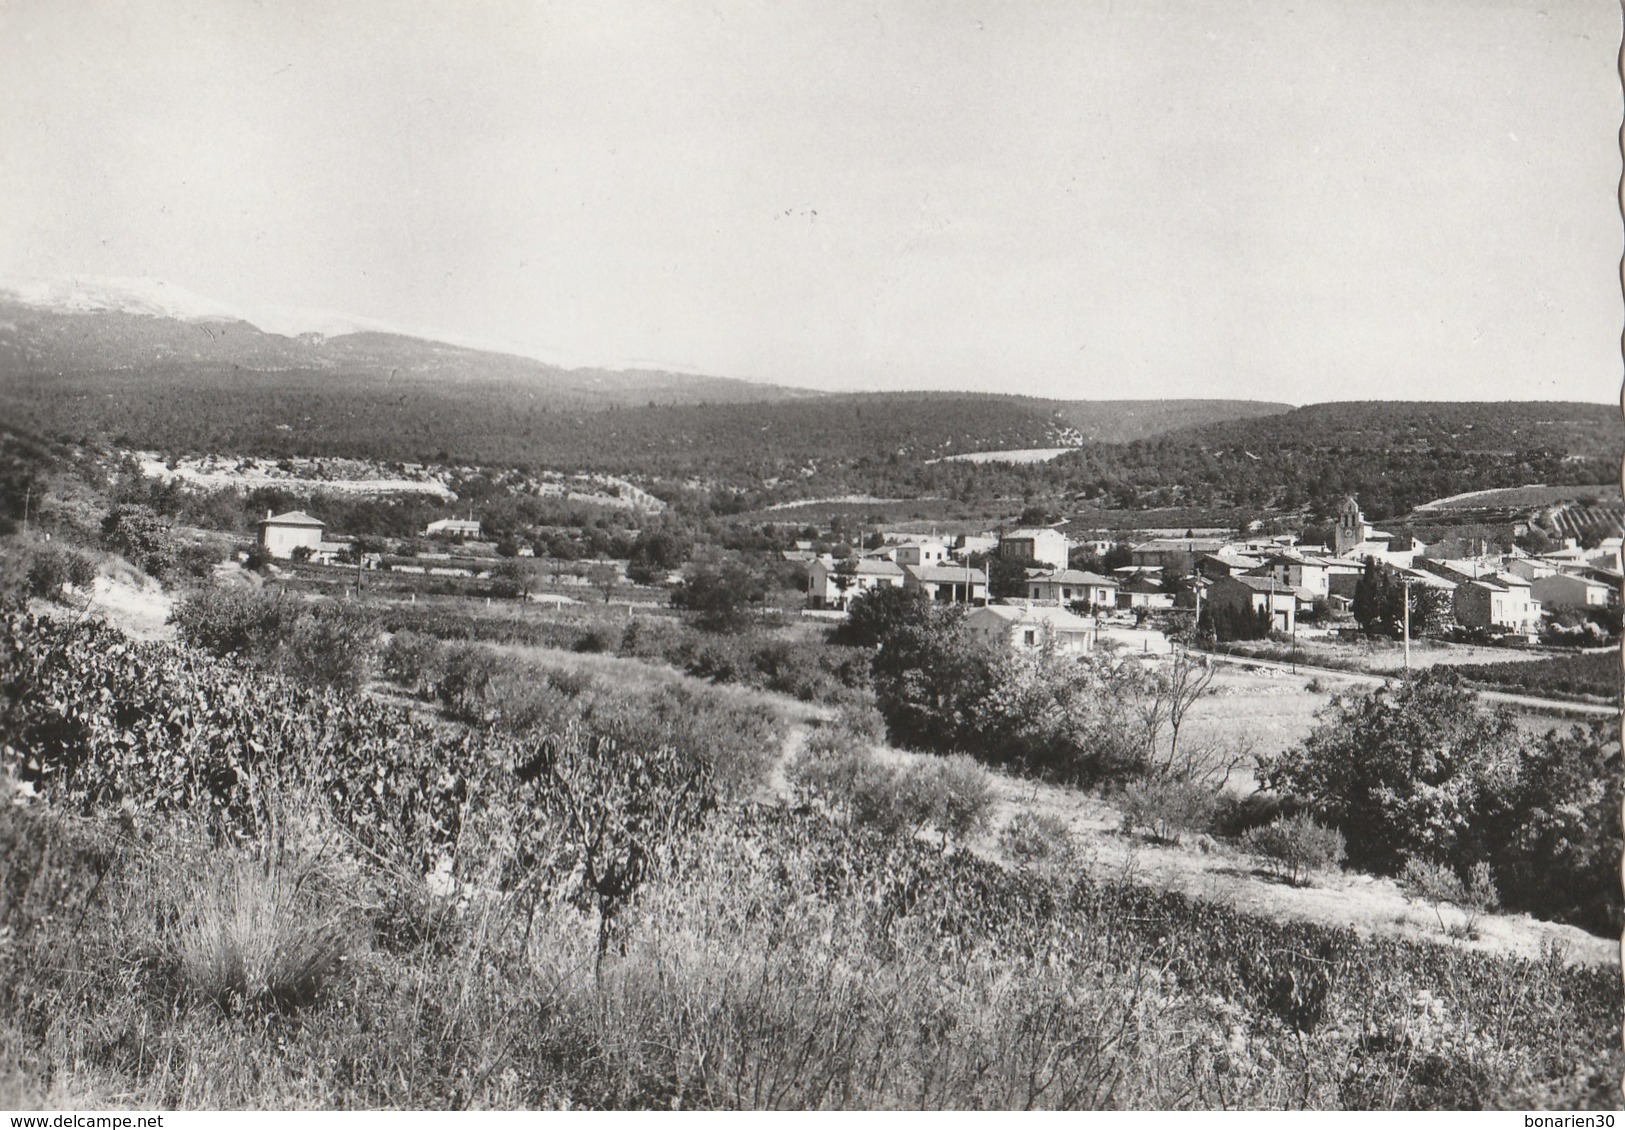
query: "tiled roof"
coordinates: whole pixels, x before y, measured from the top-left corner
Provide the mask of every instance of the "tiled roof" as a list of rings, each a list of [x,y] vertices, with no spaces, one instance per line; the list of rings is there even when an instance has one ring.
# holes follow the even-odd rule
[[[856,562],[855,574],[860,575],[889,576],[903,576],[903,569],[892,561],[885,559],[861,559]]]
[[[930,583],[964,583],[968,580],[972,583],[987,584],[987,575],[980,569],[938,565],[929,565],[917,566],[909,565],[902,568],[919,581]]]
[[[310,527],[320,528],[325,527],[324,523],[300,511],[293,511],[261,520],[261,524]]]
[[[1059,630],[1083,631],[1092,629],[1089,622],[1067,610],[1050,605],[1001,604],[986,606],[971,613],[972,618],[986,618],[987,614],[1012,624],[1043,624]]]
[[[1029,582],[1077,585],[1118,586],[1119,582],[1116,578],[1105,577],[1091,572],[1072,569],[1049,571],[1029,577]]]
[[[1269,577],[1245,575],[1234,575],[1222,580],[1238,583],[1258,592],[1274,592],[1280,594],[1291,594],[1298,591]]]

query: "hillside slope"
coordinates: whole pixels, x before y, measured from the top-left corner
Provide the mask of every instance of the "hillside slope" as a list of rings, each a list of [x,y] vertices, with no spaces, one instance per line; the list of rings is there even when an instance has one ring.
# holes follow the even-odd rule
[[[944,393],[824,394],[744,381],[664,372],[558,368],[530,359],[376,331],[286,337],[214,313],[182,317],[148,302],[137,310],[45,306],[0,296],[0,420],[43,435],[95,435],[126,445],[173,452],[215,451],[260,455],[341,455],[385,460],[499,463],[744,480],[811,475],[815,468],[993,449],[1135,439],[1181,427],[1282,412],[1286,405],[1224,400],[1066,402],[1022,397]]]

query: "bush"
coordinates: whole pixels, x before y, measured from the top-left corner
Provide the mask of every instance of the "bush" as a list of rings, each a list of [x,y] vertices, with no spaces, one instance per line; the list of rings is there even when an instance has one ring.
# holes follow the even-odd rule
[[[991,780],[987,772],[964,754],[916,761],[899,774],[895,803],[898,809],[897,824],[918,831],[929,825],[938,831],[941,849],[945,851],[950,841],[963,842],[987,827],[993,810],[994,796]]]
[[[1272,758],[1260,758],[1259,772],[1267,788],[1302,801],[1321,822],[1344,830],[1350,862],[1386,875],[1396,872],[1408,857],[1443,862],[1487,857],[1489,830],[1480,816],[1497,806],[1497,797],[1511,786],[1517,776],[1518,732],[1513,716],[1504,710],[1491,714],[1479,709],[1475,695],[1448,669],[1437,668],[1358,696],[1335,696],[1303,745]]]
[[[443,653],[443,664],[437,692],[439,700],[449,715],[458,720],[477,724],[485,721],[485,702],[489,685],[501,666],[496,657],[485,648],[474,644],[449,646]]]
[[[60,602],[63,595],[62,590],[68,579],[67,563],[63,555],[52,547],[42,546],[35,549],[27,568],[27,590],[29,595],[42,599]]]
[[[1211,821],[1212,830],[1217,835],[1238,839],[1255,828],[1260,828],[1282,817],[1296,814],[1296,808],[1292,803],[1272,793],[1257,791],[1241,797],[1229,792],[1220,792],[1215,799],[1215,806]]]
[[[1345,854],[1344,838],[1337,830],[1321,826],[1305,813],[1292,817],[1278,817],[1267,825],[1250,830],[1245,837],[1246,846],[1266,858],[1271,869],[1295,885],[1304,881],[1309,873],[1327,868],[1341,861]]]
[[[1158,842],[1178,844],[1184,833],[1202,831],[1209,827],[1215,806],[1215,794],[1209,789],[1189,782],[1147,779],[1132,782],[1115,798],[1122,812],[1122,829],[1126,835],[1143,830]]]
[[[325,603],[308,607],[294,622],[293,630],[280,649],[279,660],[282,671],[312,685],[358,689],[372,674],[376,664],[378,625],[376,617],[363,607],[347,603]]]
[[[865,738],[844,727],[834,726],[814,730],[786,773],[793,790],[805,800],[815,801],[847,825],[868,827],[884,834],[915,835],[929,827],[937,831],[944,852],[951,840],[961,842],[988,826],[994,799],[989,774],[968,757],[921,758],[899,770],[877,760]]]
[[[1001,853],[1018,867],[1059,869],[1071,866],[1077,858],[1077,845],[1068,822],[1050,813],[1023,807],[1012,815],[1000,830],[998,842]]]
[[[1399,881],[1410,893],[1432,905],[1442,930],[1454,936],[1477,938],[1476,923],[1482,915],[1498,908],[1501,903],[1489,863],[1481,861],[1469,868],[1465,879],[1447,866],[1420,859],[1408,860]],[[1464,921],[1459,924],[1446,924],[1441,911],[1444,905],[1454,906],[1464,914]]]
[[[237,656],[310,685],[357,688],[371,675],[377,658],[378,620],[369,610],[351,603],[305,603],[282,594],[244,588],[205,587],[176,603],[170,617],[184,640],[220,656]]]
[[[737,703],[710,689],[667,685],[656,692],[610,692],[596,688],[590,696],[582,684],[578,706],[588,726],[627,747],[673,746],[694,762],[705,766],[712,789],[726,799],[742,799],[762,789],[784,743],[783,727],[774,712],[763,706]],[[549,676],[552,685],[570,694],[572,688],[556,674]]]
[[[881,586],[861,592],[849,602],[847,617],[835,630],[831,638],[837,643],[863,648],[875,648],[890,634],[903,625],[924,623],[929,617],[931,606],[920,593],[899,587]]]
[[[192,592],[173,606],[170,618],[184,641],[220,656],[236,655],[253,658],[270,654],[289,633],[300,612],[299,604],[284,595],[240,587],[225,588],[207,587]]]
[[[105,515],[101,524],[104,541],[108,548],[122,555],[149,575],[160,578],[167,576],[175,562],[176,546],[172,523],[148,506],[132,503],[124,503],[116,506]]]
[[[581,634],[572,647],[577,653],[605,653],[612,650],[620,635],[608,627],[591,627]]]
[[[444,647],[436,638],[412,631],[398,631],[393,634],[384,646],[381,657],[381,670],[386,679],[420,697],[433,698],[437,695],[444,666]]]
[[[1619,880],[1620,859],[1625,850],[1619,821],[1625,790],[1621,781],[1617,723],[1609,722],[1553,730],[1524,746],[1516,787],[1497,810],[1485,816],[1496,832],[1490,855],[1507,906],[1576,925],[1603,935],[1616,936],[1625,924],[1625,900]]]
[[[866,742],[840,727],[824,727],[810,732],[802,750],[787,768],[786,775],[792,789],[803,801],[819,803],[832,815],[849,823],[889,823],[894,813],[895,773],[875,760]]]

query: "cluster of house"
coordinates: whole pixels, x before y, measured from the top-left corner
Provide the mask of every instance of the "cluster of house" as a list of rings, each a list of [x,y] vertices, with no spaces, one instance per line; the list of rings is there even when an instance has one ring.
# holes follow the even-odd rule
[[[1356,588],[1370,560],[1390,568],[1401,583],[1439,590],[1458,626],[1504,634],[1534,635],[1546,609],[1602,609],[1620,601],[1621,539],[1610,539],[1593,551],[1567,546],[1539,556],[1520,553],[1459,559],[1433,559],[1419,539],[1374,529],[1351,497],[1339,509],[1332,546],[1299,544],[1293,536],[1246,539],[1189,536],[1152,538],[1131,546],[1130,563],[1104,575],[1069,567],[1070,554],[1081,546],[1102,555],[1111,542],[1073,542],[1058,528],[1019,529],[1001,536],[959,537],[953,543],[901,534],[879,547],[838,562],[827,555],[810,562],[807,604],[814,609],[844,610],[860,594],[885,585],[915,591],[934,601],[978,606],[968,619],[974,630],[1020,643],[1055,638],[1065,649],[1093,647],[1125,629],[1102,627],[1099,613],[1209,606],[1268,617],[1273,629],[1291,633],[1301,612],[1320,606],[1334,616],[1350,612]],[[990,603],[985,572],[968,564],[971,555],[992,553],[1028,561],[1025,599]],[[1186,578],[1179,587],[1164,583],[1174,577]]]
[[[325,523],[299,510],[275,514],[268,510],[265,518],[258,522],[256,545],[261,555],[272,560],[304,560],[319,564],[337,564],[343,559],[353,559],[354,539],[328,536]],[[423,536],[436,539],[462,541],[479,539],[482,530],[477,520],[444,519],[428,523]],[[396,571],[449,575],[475,575],[476,569],[459,565],[442,566],[396,563],[387,567]],[[381,553],[362,554],[361,564],[368,568],[377,568],[384,562]]]

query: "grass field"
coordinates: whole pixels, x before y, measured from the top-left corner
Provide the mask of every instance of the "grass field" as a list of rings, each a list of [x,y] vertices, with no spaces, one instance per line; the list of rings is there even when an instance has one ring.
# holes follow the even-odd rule
[[[1294,644],[1260,641],[1237,642],[1226,646],[1226,653],[1255,658],[1383,675],[1402,673],[1406,662],[1404,645],[1399,641],[1378,638],[1370,639],[1300,638]],[[1529,662],[1549,658],[1550,653],[1421,639],[1412,641],[1409,661],[1412,668],[1446,665]]]

